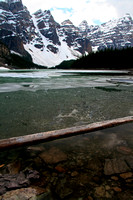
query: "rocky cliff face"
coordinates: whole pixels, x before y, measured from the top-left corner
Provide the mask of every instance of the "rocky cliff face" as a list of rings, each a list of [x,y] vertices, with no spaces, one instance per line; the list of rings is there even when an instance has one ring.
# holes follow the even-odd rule
[[[0,57],[3,58],[10,57],[10,52],[8,48],[2,43],[0,41]]]
[[[6,45],[1,42],[0,43],[0,67],[7,67],[9,63],[11,60],[10,51],[7,47]]]
[[[31,38],[32,32],[32,27],[34,27],[31,17],[26,7],[24,7],[21,0],[10,0],[3,2],[5,1],[0,2],[0,39],[3,43],[7,45],[9,49],[16,52],[26,56],[27,54],[27,53],[24,48],[23,44],[28,42]]]
[[[91,52],[92,48],[91,50],[90,40],[86,37],[83,37],[83,36],[80,32],[78,27],[75,27],[71,21],[69,20],[65,20],[61,25],[61,29],[63,29],[63,33],[64,31],[66,37],[64,39],[65,43],[66,41],[69,47],[73,46],[74,49],[78,51],[83,55],[87,52]]]

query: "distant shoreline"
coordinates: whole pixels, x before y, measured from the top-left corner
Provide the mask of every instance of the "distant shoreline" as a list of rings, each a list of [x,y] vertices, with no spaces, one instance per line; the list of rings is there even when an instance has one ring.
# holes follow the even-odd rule
[[[123,70],[125,69],[118,70],[102,69],[98,70],[100,69],[62,69],[50,68],[44,69],[46,68],[42,69],[12,69],[8,68],[0,67],[0,73],[5,72],[11,72],[9,73],[16,72],[29,72],[34,71],[32,72],[36,71],[49,70],[57,70],[61,71],[60,70],[66,73],[74,73],[74,75],[90,75],[88,74],[93,75],[118,75],[116,76],[123,75],[128,75],[132,76],[133,74],[133,70],[131,69],[126,70],[128,69]]]

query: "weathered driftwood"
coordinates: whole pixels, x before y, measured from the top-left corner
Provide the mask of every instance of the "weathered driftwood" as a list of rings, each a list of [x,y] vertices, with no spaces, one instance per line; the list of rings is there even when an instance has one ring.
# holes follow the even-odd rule
[[[120,118],[116,119],[93,123],[88,125],[75,127],[63,129],[51,131],[39,133],[23,136],[0,140],[0,149],[4,149],[11,148],[18,146],[23,146],[29,144],[35,144],[40,142],[51,141],[56,139],[68,137],[85,133],[87,133],[103,129],[112,127],[126,123],[133,122],[133,116],[127,116],[129,117]]]

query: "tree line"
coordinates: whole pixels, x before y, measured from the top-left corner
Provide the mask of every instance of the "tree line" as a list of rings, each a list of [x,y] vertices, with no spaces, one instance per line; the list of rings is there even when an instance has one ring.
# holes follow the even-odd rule
[[[76,69],[104,69],[102,70],[110,69],[114,70],[124,69],[129,69],[133,68],[133,48],[131,47],[127,47],[129,48],[117,49],[106,49],[95,52],[90,53],[89,55],[85,55],[74,61],[64,62],[60,64],[57,68]]]
[[[132,63],[133,57],[133,48],[127,48],[125,49],[109,49],[101,50],[97,52],[93,53],[90,53],[89,55],[81,57],[81,58],[73,62],[72,66],[71,66],[72,68],[81,69],[117,69],[126,69],[133,68],[133,61]]]

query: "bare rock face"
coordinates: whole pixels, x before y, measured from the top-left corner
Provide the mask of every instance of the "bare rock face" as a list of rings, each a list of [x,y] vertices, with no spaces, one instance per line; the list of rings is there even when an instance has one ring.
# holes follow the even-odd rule
[[[59,37],[58,37],[56,29],[61,26],[54,20],[54,19],[49,10],[41,11],[43,10],[38,10],[34,15],[37,20],[36,23],[37,21],[37,26],[41,34],[53,42],[54,45],[56,45],[56,44],[60,45]]]
[[[69,20],[65,20],[65,21],[61,23],[61,31],[63,28],[63,32],[65,32],[66,36],[64,39],[64,41],[66,41],[69,47],[73,46],[74,49],[84,55],[84,54],[88,52],[89,54],[92,50],[90,42],[90,38],[89,40],[86,36],[85,38],[82,33],[81,33],[79,28],[74,26],[72,22]]]
[[[6,58],[10,56],[10,52],[8,48],[2,43],[0,41],[0,57],[5,58]]]
[[[21,0],[17,1],[11,0],[8,1],[9,5],[9,9],[13,12],[12,13],[16,14],[19,12],[17,11],[22,11],[23,9],[23,5]]]
[[[11,59],[9,47],[8,49],[7,47],[4,43],[0,42],[0,65],[4,67],[8,67],[6,66],[10,63]]]
[[[12,51],[14,51],[24,56],[27,56],[28,54],[25,49],[23,45],[31,40],[32,40],[32,35],[35,34],[34,26],[31,15],[30,14],[26,7],[24,6],[23,5],[21,0],[19,1],[7,0],[9,1],[1,2],[0,3],[0,7],[2,11],[1,10],[0,17],[0,41],[1,41]]]

